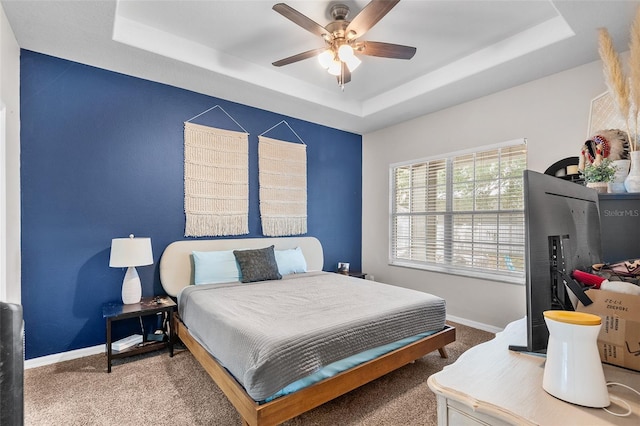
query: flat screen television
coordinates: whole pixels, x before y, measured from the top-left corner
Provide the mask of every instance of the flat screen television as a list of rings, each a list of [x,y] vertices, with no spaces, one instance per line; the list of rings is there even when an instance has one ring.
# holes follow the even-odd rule
[[[545,353],[549,335],[542,313],[547,310],[574,310],[577,296],[584,298],[581,288],[570,276],[575,269],[590,272],[592,265],[601,262],[601,248],[599,207],[597,192],[593,189],[552,176],[525,169],[524,174],[525,244],[525,258],[527,325],[527,346],[509,346],[511,350]],[[591,303],[587,298],[585,305]]]

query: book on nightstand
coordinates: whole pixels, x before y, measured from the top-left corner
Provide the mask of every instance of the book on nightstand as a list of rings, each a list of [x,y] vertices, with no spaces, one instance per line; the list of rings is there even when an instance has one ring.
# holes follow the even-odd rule
[[[139,344],[143,342],[143,336],[138,334],[133,335],[129,336],[112,343],[111,349],[115,352],[119,352]]]

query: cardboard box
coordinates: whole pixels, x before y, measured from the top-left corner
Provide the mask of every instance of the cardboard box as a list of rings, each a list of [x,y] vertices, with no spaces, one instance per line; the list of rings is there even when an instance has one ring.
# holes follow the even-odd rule
[[[598,344],[601,358],[603,362],[635,370],[640,371],[640,296],[631,295],[603,290],[592,289],[585,292],[593,302],[589,307],[578,303],[577,311],[595,314],[602,318],[602,326],[598,338]]]

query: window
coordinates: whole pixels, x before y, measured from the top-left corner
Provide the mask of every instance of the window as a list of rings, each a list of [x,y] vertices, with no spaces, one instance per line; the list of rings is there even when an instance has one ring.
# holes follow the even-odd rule
[[[470,152],[458,152],[442,157],[392,165],[390,170],[391,190],[391,215],[390,264],[411,267],[511,282],[524,283],[524,220],[523,171],[526,167],[526,144],[524,138]]]

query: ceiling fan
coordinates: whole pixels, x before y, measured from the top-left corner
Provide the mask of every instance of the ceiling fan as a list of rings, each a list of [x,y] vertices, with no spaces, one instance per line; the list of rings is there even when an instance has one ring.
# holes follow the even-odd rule
[[[343,4],[334,4],[329,8],[333,21],[323,27],[311,19],[284,3],[279,3],[272,6],[274,10],[311,33],[321,36],[325,42],[325,47],[310,50],[273,62],[273,65],[279,67],[312,57],[317,56],[320,63],[329,73],[336,76],[339,85],[343,90],[345,84],[351,81],[351,73],[362,63],[356,54],[397,59],[411,59],[416,53],[415,47],[372,41],[359,41],[358,38],[362,36],[387,14],[400,0],[372,0],[350,21],[346,19],[349,13],[349,7]]]

